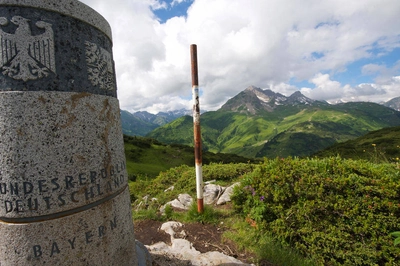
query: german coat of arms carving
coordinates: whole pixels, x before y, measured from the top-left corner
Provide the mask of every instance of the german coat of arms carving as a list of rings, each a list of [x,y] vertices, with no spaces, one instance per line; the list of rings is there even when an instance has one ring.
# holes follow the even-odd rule
[[[50,72],[56,73],[54,45],[54,34],[52,29],[52,25],[43,21],[39,21],[35,24],[39,29],[44,29],[44,33],[37,35],[33,35],[29,24],[29,20],[20,16],[14,16],[10,21],[17,26],[14,34],[6,32],[0,27],[0,43],[1,47],[0,52],[0,69],[4,75],[6,75],[16,80],[22,80],[24,81],[40,79],[48,76]],[[0,17],[0,25],[5,27],[10,22],[4,17]]]
[[[86,47],[86,60],[88,67],[88,71],[89,79],[93,86],[99,86],[101,90],[106,90],[110,91],[115,89],[114,82],[114,76],[113,65],[112,61],[111,54],[103,48],[99,47],[94,43],[86,41],[85,43]]]

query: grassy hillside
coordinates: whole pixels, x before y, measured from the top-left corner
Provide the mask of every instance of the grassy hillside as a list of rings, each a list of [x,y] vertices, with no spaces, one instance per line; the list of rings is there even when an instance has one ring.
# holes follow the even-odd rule
[[[326,157],[339,155],[344,158],[358,159],[371,160],[375,162],[397,162],[400,157],[400,126],[396,127],[391,127],[371,132],[361,137],[341,143],[336,144],[324,150],[317,152],[314,156],[321,157]]]
[[[194,166],[194,149],[191,147],[179,144],[173,144],[167,145],[153,139],[142,137],[125,136],[124,137],[125,152],[127,163],[127,169],[130,180],[135,180],[137,176],[147,176],[151,178],[157,176],[161,171],[165,171],[171,168],[183,165]],[[213,153],[209,152],[203,152],[203,165],[211,163],[209,162],[223,163],[255,162],[255,160],[232,154]]]
[[[220,110],[206,113],[201,116],[201,126],[203,145],[204,149],[213,152],[235,153],[247,157],[267,157],[308,156],[333,144],[353,139],[372,131],[387,127],[400,126],[400,112],[377,104],[360,102],[361,103],[349,103],[337,105],[295,106],[279,106],[272,112],[265,111],[256,115],[252,115],[236,112]],[[193,145],[193,122],[191,117],[185,116],[151,132],[148,136],[165,143],[175,143]]]

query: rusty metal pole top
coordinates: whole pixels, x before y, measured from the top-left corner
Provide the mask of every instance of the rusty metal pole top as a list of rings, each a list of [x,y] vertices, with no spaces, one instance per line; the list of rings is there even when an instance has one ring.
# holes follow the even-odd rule
[[[197,46],[196,44],[192,44],[190,45],[191,53],[191,64],[192,82],[192,86],[197,86],[199,85],[198,78],[198,72],[197,55]]]

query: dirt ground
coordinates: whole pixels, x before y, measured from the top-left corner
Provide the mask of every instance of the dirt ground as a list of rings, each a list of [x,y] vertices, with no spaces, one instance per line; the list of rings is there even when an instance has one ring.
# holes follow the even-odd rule
[[[245,263],[254,263],[251,259],[252,255],[239,250],[233,242],[226,239],[222,239],[222,235],[226,229],[215,225],[196,223],[184,224],[183,228],[185,235],[181,238],[184,238],[192,243],[194,248],[202,253],[213,251],[217,251],[233,257]],[[143,221],[135,221],[135,238],[144,245],[151,245],[161,241],[171,245],[170,235],[160,230],[162,222],[150,220]],[[160,256],[153,256],[153,266],[176,265],[192,265],[189,261],[184,261],[174,260],[174,258],[167,258]],[[265,266],[274,266],[268,262],[262,262],[256,265]]]

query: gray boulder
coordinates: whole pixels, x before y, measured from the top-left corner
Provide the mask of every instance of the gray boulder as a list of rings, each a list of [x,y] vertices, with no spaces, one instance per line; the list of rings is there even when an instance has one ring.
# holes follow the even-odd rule
[[[240,183],[236,183],[226,188],[222,195],[218,198],[217,205],[222,205],[226,203],[231,201],[231,196],[233,192],[233,190],[235,186],[240,185]]]
[[[210,205],[216,203],[218,199],[222,194],[225,189],[226,188],[219,186],[221,185],[210,184],[208,184],[204,186],[204,191],[203,195],[204,201],[205,204]]]

